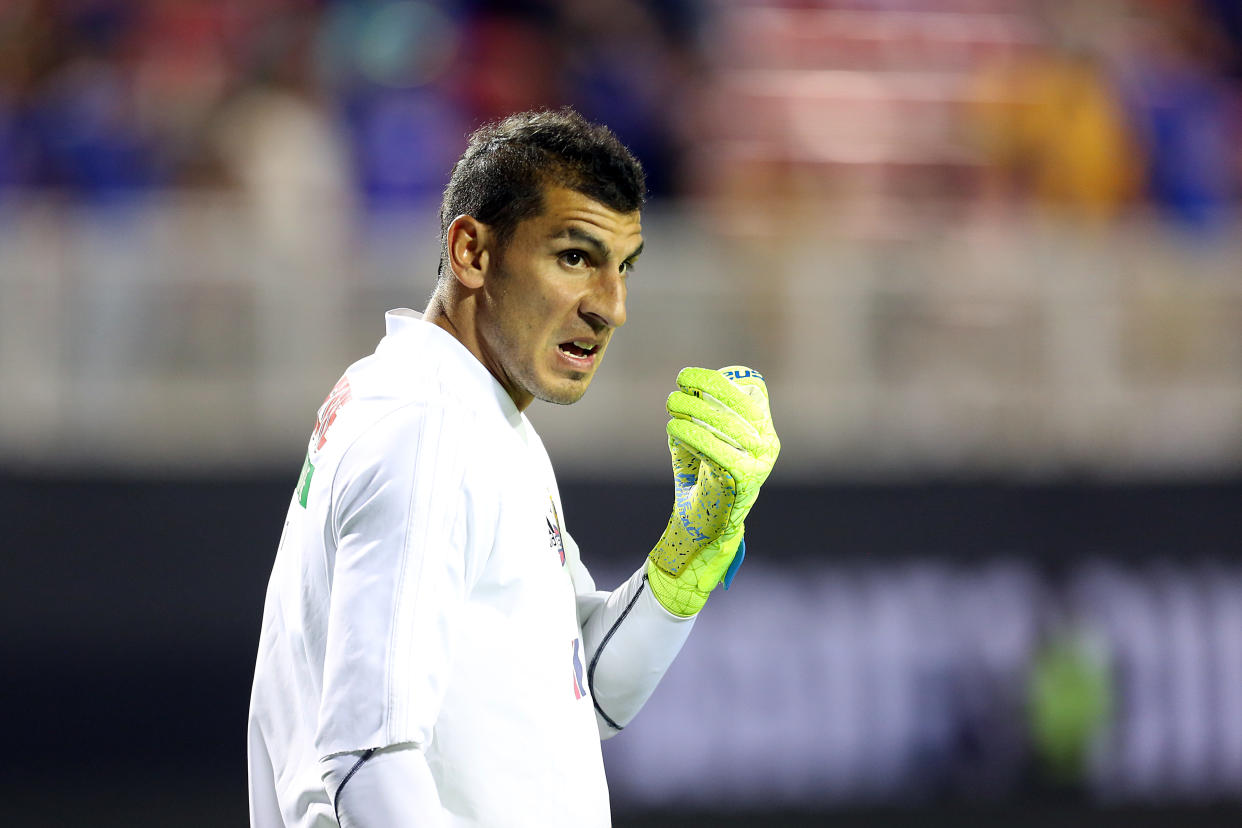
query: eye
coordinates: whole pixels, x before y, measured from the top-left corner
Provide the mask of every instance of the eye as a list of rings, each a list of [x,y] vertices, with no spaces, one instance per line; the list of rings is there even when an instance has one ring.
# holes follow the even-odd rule
[[[621,263],[618,271],[622,274],[628,274],[635,270],[636,263],[632,261],[626,261]]]
[[[583,251],[574,249],[562,252],[558,257],[562,264],[572,269],[579,269],[590,265],[589,259]]]

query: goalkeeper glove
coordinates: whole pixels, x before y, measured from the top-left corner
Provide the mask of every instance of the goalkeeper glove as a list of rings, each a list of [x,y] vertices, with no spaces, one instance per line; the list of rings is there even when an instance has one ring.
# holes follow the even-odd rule
[[[743,545],[744,521],[779,453],[780,444],[772,423],[766,386],[761,375],[745,367],[733,366],[716,371],[700,368],[684,368],[676,379],[680,390],[669,395],[667,409],[671,417],[667,427],[674,479],[674,507],[665,531],[649,555],[647,575],[654,594],[668,611],[685,617],[697,613],[735,560],[740,564],[739,547]]]

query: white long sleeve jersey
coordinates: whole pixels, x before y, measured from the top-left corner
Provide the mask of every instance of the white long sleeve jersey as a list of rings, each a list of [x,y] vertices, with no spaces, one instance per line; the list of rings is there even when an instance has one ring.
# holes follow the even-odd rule
[[[641,708],[689,632],[690,621],[669,615],[652,597],[640,572],[612,593],[598,592],[566,527],[551,464],[533,427],[483,365],[451,335],[404,309],[387,314],[387,333],[374,354],[349,367],[318,413],[302,473],[293,494],[266,597],[248,727],[251,821],[255,828],[336,826],[335,810],[321,780],[321,759],[340,754],[409,743],[423,752],[434,779],[445,824],[456,826],[608,826],[609,805],[599,740],[616,732]]]

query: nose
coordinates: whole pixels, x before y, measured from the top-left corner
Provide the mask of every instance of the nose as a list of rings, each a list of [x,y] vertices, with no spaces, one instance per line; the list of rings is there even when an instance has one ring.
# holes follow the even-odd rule
[[[626,303],[627,291],[625,278],[620,273],[599,273],[592,281],[592,288],[584,298],[580,306],[580,311],[595,329],[610,328],[618,328],[626,323]]]

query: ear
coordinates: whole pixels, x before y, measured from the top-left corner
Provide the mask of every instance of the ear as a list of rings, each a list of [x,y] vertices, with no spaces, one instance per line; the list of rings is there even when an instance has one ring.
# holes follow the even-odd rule
[[[449,226],[447,233],[447,248],[448,264],[458,282],[467,289],[477,289],[481,287],[490,264],[490,228],[470,215],[463,214],[455,218]]]

